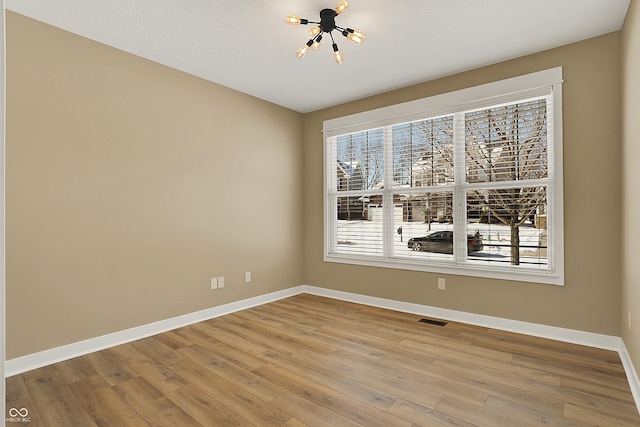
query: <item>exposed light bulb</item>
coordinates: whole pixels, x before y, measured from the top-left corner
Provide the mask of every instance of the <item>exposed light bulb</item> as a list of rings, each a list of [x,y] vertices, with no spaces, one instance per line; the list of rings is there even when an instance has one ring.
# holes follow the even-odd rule
[[[351,36],[354,37],[352,38],[349,38],[357,44],[361,43],[366,38],[366,34],[364,32],[357,30],[355,30],[349,34],[353,35]],[[353,38],[359,38],[358,39],[360,40],[357,42],[353,39]]]
[[[306,44],[298,50],[296,54],[296,56],[300,59],[302,59],[307,53],[309,49],[309,45],[308,47]]]
[[[309,50],[309,48],[313,45],[314,41],[312,40],[310,40],[297,51],[296,56],[301,59],[306,55]]]
[[[335,60],[337,64],[341,64],[342,63],[344,59],[342,53],[340,52],[336,43],[334,43],[333,46]]]
[[[320,26],[314,26],[309,29],[309,34],[312,38],[319,34],[321,31],[321,30]]]
[[[286,22],[292,25],[297,25],[299,24],[306,25],[309,23],[308,19],[303,18],[299,18],[299,17],[294,15],[290,15],[286,17]]]
[[[348,34],[347,37],[349,39],[354,43],[358,45],[362,42],[362,39],[361,39],[357,37],[352,34]]]
[[[348,28],[342,31],[342,35],[343,35],[353,42],[358,45],[365,39],[366,35],[366,34],[358,30],[355,30]]]
[[[347,0],[341,0],[337,6],[335,10],[336,13],[339,14],[343,12],[347,9],[349,5]]]

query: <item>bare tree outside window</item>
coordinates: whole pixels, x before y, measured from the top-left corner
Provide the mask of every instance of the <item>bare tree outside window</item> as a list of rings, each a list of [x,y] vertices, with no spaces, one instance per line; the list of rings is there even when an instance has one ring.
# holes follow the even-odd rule
[[[443,186],[452,184],[454,180],[453,171],[453,116],[448,116],[418,121],[394,126],[392,130],[393,136],[393,142],[394,188],[419,188]],[[426,193],[418,195],[410,193],[403,197],[407,214],[406,221],[413,221],[421,219],[427,224],[430,232],[432,221],[450,221],[452,217],[452,210],[438,193]]]
[[[377,129],[369,131],[355,133],[338,137],[336,143],[336,154],[337,190],[340,192],[368,190],[376,188],[382,181],[384,174],[384,168],[383,129]],[[354,220],[367,219],[367,207],[365,198],[361,197],[338,198],[337,207],[339,219]]]
[[[547,191],[545,186],[526,185],[536,180],[541,180],[548,177],[547,126],[547,108],[545,98],[532,101],[468,113],[465,118],[466,132],[466,174],[468,183],[514,183],[510,188],[489,188],[485,190],[473,190],[468,200],[468,204],[476,204],[493,218],[510,227],[511,264],[520,265],[520,227],[546,209]]]
[[[342,136],[337,138],[337,159],[339,164],[347,166],[354,171],[358,170],[358,181],[357,185],[353,185],[347,190],[368,190],[373,189],[383,180],[384,172],[384,165],[383,132],[382,128],[373,130],[355,133]]]
[[[394,186],[427,187],[441,185],[450,185],[453,181],[453,115],[439,118],[419,121],[393,126]]]

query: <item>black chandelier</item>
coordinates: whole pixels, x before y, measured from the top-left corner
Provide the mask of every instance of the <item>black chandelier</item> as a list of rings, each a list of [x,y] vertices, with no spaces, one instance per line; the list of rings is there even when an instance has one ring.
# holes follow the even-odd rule
[[[287,16],[286,22],[293,25],[298,25],[317,24],[310,28],[309,32],[311,39],[296,52],[297,58],[303,58],[310,49],[317,50],[319,47],[324,33],[328,33],[331,38],[336,64],[341,64],[344,58],[337,45],[333,37],[332,31],[336,30],[356,44],[360,44],[364,40],[366,36],[363,32],[349,28],[344,28],[336,25],[335,18],[337,16],[348,8],[348,0],[341,0],[335,9],[324,9],[320,11],[320,22],[311,21],[292,15]]]

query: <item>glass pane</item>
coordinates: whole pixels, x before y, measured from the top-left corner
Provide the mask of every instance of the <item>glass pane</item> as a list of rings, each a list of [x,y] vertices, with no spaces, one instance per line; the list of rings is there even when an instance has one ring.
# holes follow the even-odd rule
[[[465,114],[466,130],[466,147],[465,151],[467,182],[471,183],[482,182],[514,181],[547,178],[548,161],[547,156],[547,111],[545,98],[529,102],[516,104]]]
[[[361,132],[336,137],[336,154],[337,168],[336,185],[338,191],[347,191],[366,190],[376,188],[381,188],[384,175],[384,168],[383,129]]]
[[[420,187],[450,185],[454,180],[453,159],[453,116],[419,121],[393,126],[392,130],[393,142],[394,187]]]
[[[453,238],[453,192],[434,192],[408,195],[399,193],[394,195],[394,244],[394,256],[415,259],[424,259],[449,261],[453,260],[454,243]]]
[[[531,268],[548,268],[547,243],[547,192],[545,187],[522,187],[502,190],[476,190],[467,192],[467,234],[476,236],[476,247],[469,252],[469,262],[493,265],[516,266]]]
[[[382,255],[383,230],[382,217],[382,195],[364,197],[337,197],[337,240],[335,249],[337,253],[345,253],[359,255]]]

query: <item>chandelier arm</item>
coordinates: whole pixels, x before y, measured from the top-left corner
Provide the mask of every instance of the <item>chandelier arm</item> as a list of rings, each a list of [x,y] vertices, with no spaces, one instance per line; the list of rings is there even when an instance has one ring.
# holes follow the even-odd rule
[[[331,39],[334,52],[337,52],[339,50],[338,47],[337,43],[335,41],[333,35],[333,31],[329,32]]]
[[[336,25],[335,29],[344,34],[345,33],[353,33],[356,31],[353,29],[348,27],[346,28],[341,27],[337,26]]]

